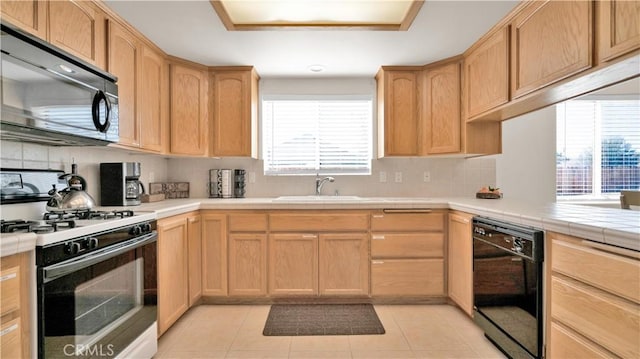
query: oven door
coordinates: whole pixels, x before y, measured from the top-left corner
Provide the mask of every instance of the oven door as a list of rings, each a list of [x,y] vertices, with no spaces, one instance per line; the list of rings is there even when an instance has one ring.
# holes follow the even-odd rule
[[[473,279],[475,320],[500,347],[510,353],[518,352],[522,349],[509,349],[507,342],[514,341],[527,350],[530,356],[535,358],[539,357],[539,341],[542,329],[538,290],[540,271],[539,264],[525,258],[521,257],[478,238],[474,237],[473,244]]]
[[[40,358],[59,358],[100,356],[113,357],[118,355],[138,337],[156,322],[157,298],[156,262],[157,258],[157,235],[155,232],[148,235],[122,243],[64,262],[38,269],[38,346]]]

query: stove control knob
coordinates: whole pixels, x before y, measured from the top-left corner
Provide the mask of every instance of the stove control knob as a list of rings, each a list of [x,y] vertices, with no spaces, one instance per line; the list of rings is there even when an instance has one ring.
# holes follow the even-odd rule
[[[93,237],[90,237],[88,241],[88,247],[89,249],[93,249],[97,248],[99,243],[97,238]]]
[[[151,230],[151,225],[148,223],[146,223],[142,225],[142,229],[144,233],[148,233],[151,232],[152,228]]]
[[[132,235],[140,235],[142,232],[142,228],[138,225],[136,225],[132,227],[129,232]]]
[[[69,242],[71,243],[67,243],[65,247],[65,251],[67,254],[71,254],[74,255],[78,253],[80,251],[81,247],[80,243],[78,242]]]

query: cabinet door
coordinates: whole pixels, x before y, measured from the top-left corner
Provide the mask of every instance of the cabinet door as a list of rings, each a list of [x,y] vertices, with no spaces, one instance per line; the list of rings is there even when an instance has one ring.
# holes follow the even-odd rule
[[[514,99],[591,67],[592,49],[592,2],[586,1],[547,1],[545,2],[534,2],[519,15],[514,20],[512,24],[511,53],[511,89]]]
[[[109,49],[107,70],[118,78],[118,107],[119,121],[118,125],[119,139],[119,143],[127,146],[138,147],[139,145],[140,128],[137,115],[136,94],[138,92],[137,79],[139,68],[138,64],[140,48],[137,38],[123,27],[111,19],[108,23],[108,29]]]
[[[160,336],[164,332],[187,311],[189,306],[188,289],[188,233],[187,222],[183,216],[158,221],[158,317],[158,328]]]
[[[267,266],[266,235],[261,233],[231,233],[229,236],[229,295],[236,296],[262,296],[266,295],[267,280],[266,276]]]
[[[206,154],[205,138],[207,126],[206,79],[202,71],[179,64],[171,64],[170,107],[170,153],[177,154],[202,156]]]
[[[384,151],[379,156],[416,156],[420,154],[421,146],[421,129],[419,104],[421,71],[383,70],[382,79],[378,78],[378,100],[383,102],[378,116],[384,116],[380,123],[384,125],[379,128],[379,136],[384,142],[379,144],[379,148]]]
[[[600,61],[607,61],[631,51],[640,48],[640,1],[612,0],[601,0],[596,2],[597,34],[598,57]]]
[[[279,233],[269,235],[269,295],[318,295],[318,236],[315,234],[285,234]]]
[[[508,102],[509,98],[509,26],[499,30],[465,54],[464,65],[464,101],[467,120]]]
[[[371,296],[392,296],[413,295],[420,296],[429,295],[440,296],[444,294],[444,264],[442,259],[381,259],[381,260],[371,260]]]
[[[164,129],[168,114],[166,104],[168,97],[167,81],[168,71],[163,55],[153,50],[147,46],[141,46],[141,63],[139,81],[139,90],[137,94],[138,112],[138,118],[141,128],[139,139],[140,147],[149,151],[160,152],[164,151]]]
[[[58,0],[54,1],[48,1],[49,9],[48,14],[49,18],[48,37],[49,42],[101,68],[105,68],[105,53],[106,49],[105,40],[105,17],[101,10],[95,5],[88,1]]]
[[[227,296],[227,216],[223,214],[205,213],[201,215],[202,225],[202,287],[203,295],[208,296]]]
[[[39,0],[3,1],[0,8],[3,20],[7,20],[12,24],[42,39],[46,39],[47,34],[46,27],[47,20],[46,13],[46,2]]]
[[[457,62],[439,67],[426,70],[425,75],[425,90],[424,108],[425,122],[423,138],[425,139],[426,151],[429,154],[453,153],[460,152],[461,148],[460,87],[460,64]]]
[[[211,109],[213,113],[213,127],[211,132],[212,144],[212,156],[234,156],[255,157],[257,153],[257,76],[253,70],[245,70],[241,71],[225,71],[213,72],[211,78],[212,82],[211,86],[213,97]]]
[[[448,230],[448,285],[449,297],[468,314],[471,316],[473,311],[473,253],[472,230],[471,221],[472,215],[467,214],[449,213]]]
[[[24,358],[29,356],[23,354],[22,347],[22,340],[23,342],[22,333],[21,322],[20,318],[15,318],[3,323],[0,326],[0,357],[5,358]]]
[[[369,258],[369,251],[367,235],[364,233],[350,233],[346,234],[321,234],[319,245],[319,295],[362,295],[367,296],[369,291],[369,272],[368,268]]]
[[[29,358],[31,351],[30,313],[29,308],[32,295],[32,286],[31,257],[33,252],[24,252],[3,257],[0,261],[0,315],[2,319],[0,330],[0,358]]]
[[[200,215],[192,215],[187,218],[188,234],[188,256],[189,298],[189,306],[191,306],[201,298],[202,294],[202,223]]]

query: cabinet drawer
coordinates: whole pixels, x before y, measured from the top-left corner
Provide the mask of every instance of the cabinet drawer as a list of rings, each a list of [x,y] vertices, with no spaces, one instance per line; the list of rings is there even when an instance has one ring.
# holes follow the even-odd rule
[[[233,213],[228,215],[229,225],[229,231],[235,232],[266,231],[268,227],[268,219],[266,213]]]
[[[444,227],[444,213],[440,212],[434,212],[420,213],[416,212],[396,213],[386,213],[382,211],[379,211],[372,214],[371,219],[371,231],[400,231],[404,232],[411,231],[443,231]]]
[[[23,358],[21,333],[22,329],[20,326],[20,318],[16,318],[3,324],[0,327],[0,357],[5,358]]]
[[[552,270],[561,273],[638,303],[640,303],[640,261],[578,244],[581,242],[560,240],[553,238],[552,243]],[[561,237],[557,234],[553,234],[556,238]]]
[[[334,231],[364,231],[368,230],[368,216],[366,213],[322,212],[310,212],[308,213],[302,212],[300,213],[280,213],[270,214],[269,218],[271,231],[295,231],[300,232],[321,231],[325,232]]]
[[[16,266],[5,269],[0,272],[0,315],[4,315],[11,312],[19,309],[20,305],[20,266]]]
[[[371,260],[371,292],[372,296],[418,295],[444,295],[444,272],[443,274],[444,263],[442,259],[407,259],[403,260]]]
[[[371,237],[371,256],[374,258],[413,258],[436,257],[443,257],[443,233],[373,233]]]
[[[549,356],[551,359],[574,358],[609,358],[611,355],[604,352],[587,341],[581,338],[570,330],[562,327],[556,323],[551,323],[550,331]]]
[[[562,323],[621,357],[636,358],[640,357],[640,343],[637,338],[640,331],[640,305],[629,302],[604,292],[569,279],[564,279],[552,276],[551,291],[552,302],[551,309],[551,315],[553,319]]]

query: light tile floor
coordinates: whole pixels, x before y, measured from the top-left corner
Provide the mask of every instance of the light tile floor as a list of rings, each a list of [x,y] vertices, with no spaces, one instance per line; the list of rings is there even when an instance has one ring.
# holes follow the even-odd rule
[[[262,333],[270,305],[202,305],[191,309],[168,331],[160,338],[158,352],[155,358],[345,358],[383,358],[387,359],[424,358],[505,358],[485,337],[481,330],[458,308],[447,305],[375,305],[376,311],[386,330],[385,335],[265,337]]]

